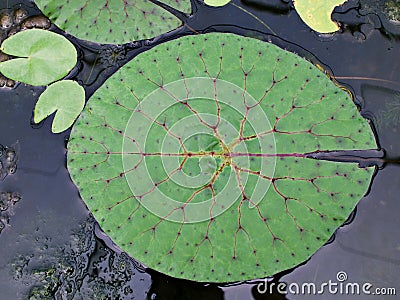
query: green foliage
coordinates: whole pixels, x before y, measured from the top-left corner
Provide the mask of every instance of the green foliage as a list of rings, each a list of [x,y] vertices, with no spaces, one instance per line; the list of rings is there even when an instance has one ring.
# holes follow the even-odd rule
[[[68,169],[86,204],[104,230],[120,248],[149,267],[175,277],[204,282],[228,282],[265,277],[293,267],[306,260],[329,239],[334,232],[346,219],[368,189],[374,168],[361,168],[356,164],[308,159],[307,152],[373,149],[377,147],[373,133],[367,121],[361,117],[351,98],[308,61],[268,43],[231,34],[214,33],[205,35],[184,37],[157,46],[137,56],[107,80],[91,98],[73,128],[68,146]]]
[[[6,39],[2,44],[0,50],[6,54],[18,57],[10,60],[4,61],[0,63],[0,72],[9,78],[18,81],[37,86],[46,85],[62,78],[67,75],[70,70],[74,67],[77,61],[77,53],[75,48],[65,37],[49,31],[38,29],[33,29],[20,32]]]
[[[381,1],[369,0],[365,0],[360,3],[362,14],[366,14],[370,13],[377,14],[380,18],[382,22],[386,23],[386,20],[396,25],[400,22],[400,0],[385,0]],[[384,24],[386,31],[387,29],[387,24]]]
[[[400,2],[397,0],[391,0],[387,1],[383,1],[384,7],[382,10],[389,19],[393,21],[399,22],[400,20]],[[380,2],[376,3],[379,5],[380,3],[382,6],[382,3]]]
[[[70,127],[81,112],[85,103],[85,90],[77,82],[69,80],[64,80],[51,84],[40,96],[34,110],[34,120],[37,124],[53,113],[56,112],[52,126],[52,133],[59,133]]]
[[[293,0],[294,5],[297,12],[300,16],[303,21],[311,28],[316,31],[322,33],[329,33],[337,31],[339,28],[337,24],[331,20],[331,15],[335,7],[342,4],[348,0],[326,0],[322,1],[310,0]]]
[[[172,14],[160,6],[156,5],[152,1],[134,0],[127,1],[113,0],[89,0],[85,1],[77,0],[73,0],[61,2],[57,0],[35,0],[36,4],[46,16],[60,28],[70,34],[82,39],[100,43],[121,44],[136,40],[152,38],[172,30],[180,26],[182,22]],[[163,0],[159,2],[185,13],[191,13],[191,7],[190,0]]]

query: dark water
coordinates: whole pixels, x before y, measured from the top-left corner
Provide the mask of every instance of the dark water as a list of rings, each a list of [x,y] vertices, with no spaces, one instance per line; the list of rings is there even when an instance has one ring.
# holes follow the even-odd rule
[[[330,294],[316,295],[280,295],[274,288],[274,295],[257,293],[257,284],[264,280],[226,285],[202,284],[171,278],[145,268],[118,251],[90,218],[87,210],[69,176],[65,166],[65,145],[70,131],[59,134],[51,134],[51,118],[39,126],[31,125],[33,106],[43,89],[22,85],[12,90],[0,89],[0,144],[17,149],[17,171],[0,182],[0,192],[18,193],[22,198],[0,216],[5,225],[0,235],[0,299],[237,299],[343,299],[357,297],[361,299],[400,299],[400,236],[398,232],[400,205],[400,167],[397,161],[400,157],[400,26],[390,20],[382,10],[386,1],[350,1],[334,13],[333,18],[343,23],[341,31],[331,36],[316,35],[302,22],[287,0],[235,0],[232,4],[216,9],[199,5],[194,15],[187,20],[187,25],[152,42],[142,42],[123,47],[88,44],[71,39],[80,51],[80,65],[72,74],[86,89],[88,95],[92,94],[118,67],[140,52],[166,40],[186,34],[214,31],[233,32],[273,42],[321,65],[337,78],[339,82],[352,90],[364,116],[371,120],[385,154],[368,195],[361,200],[352,219],[337,231],[334,240],[316,252],[308,262],[294,269],[275,276],[273,282],[299,283],[312,282],[318,285],[330,280],[336,281],[337,272],[344,271],[348,276],[347,282],[370,283],[375,287],[396,287],[397,296],[351,296]],[[30,1],[4,1],[0,1],[0,9],[17,7],[21,4],[32,14],[39,14]],[[245,8],[251,15],[234,6]]]

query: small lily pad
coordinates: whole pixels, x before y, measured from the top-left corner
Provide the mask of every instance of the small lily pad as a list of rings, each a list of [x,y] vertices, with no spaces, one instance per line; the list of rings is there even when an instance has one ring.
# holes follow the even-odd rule
[[[293,0],[294,5],[297,12],[300,16],[303,21],[312,29],[320,33],[331,33],[337,31],[340,27],[331,19],[331,15],[335,7],[342,4],[348,0]]]
[[[204,0],[204,3],[210,6],[219,7],[219,6],[223,6],[229,3],[232,0]]]
[[[59,133],[69,128],[82,111],[85,103],[85,90],[77,82],[70,80],[64,80],[51,84],[40,96],[34,110],[34,122],[37,124],[53,113],[56,112],[52,126],[52,133]]]
[[[45,85],[65,77],[72,68],[76,65],[77,59],[77,53],[75,47],[64,37],[58,34],[46,30],[38,29],[32,29],[20,32],[6,39],[2,44],[0,50],[6,54],[18,57],[0,63],[0,72],[9,78],[18,81],[37,86]]]

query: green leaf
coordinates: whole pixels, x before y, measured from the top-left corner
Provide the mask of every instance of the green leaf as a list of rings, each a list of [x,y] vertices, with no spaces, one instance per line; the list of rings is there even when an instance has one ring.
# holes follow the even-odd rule
[[[155,37],[179,27],[182,23],[178,18],[160,6],[156,5],[152,1],[134,0],[125,1],[117,0],[89,0],[85,1],[77,0],[73,0],[61,2],[57,0],[35,0],[36,4],[43,13],[62,30],[81,39],[100,43],[121,44],[137,40],[147,39]],[[190,0],[163,0],[159,2],[185,13],[191,13],[191,8]]]
[[[342,4],[348,0],[326,0],[322,1],[316,0],[293,0],[295,8],[298,13],[303,21],[311,28],[316,31],[322,33],[329,33],[337,31],[339,28],[337,24],[331,20],[331,15],[335,7]]]
[[[59,133],[69,128],[82,111],[85,103],[85,90],[77,82],[69,80],[64,80],[51,84],[40,96],[36,104],[34,111],[34,122],[39,123],[53,113],[56,112],[52,126],[52,133]]]
[[[229,3],[231,1],[229,0],[204,0],[204,3],[210,6],[219,7],[219,6],[223,6]]]
[[[73,128],[68,145],[68,169],[84,201],[103,229],[119,247],[146,265],[170,276],[204,282],[228,282],[265,277],[293,267],[306,260],[323,245],[345,220],[368,189],[374,168],[359,168],[357,164],[311,159],[309,152],[374,149],[378,146],[367,121],[361,117],[349,95],[338,87],[311,63],[272,44],[231,34],[212,33],[204,35],[184,37],[157,46],[140,54],[114,74],[91,98]]]
[[[75,48],[67,39],[60,35],[49,31],[38,29],[32,29],[20,32],[6,39],[2,44],[0,50],[9,55],[15,56],[20,58],[11,59],[0,63],[0,72],[7,77],[14,80],[37,86],[45,85],[65,77],[68,73],[75,65],[77,61],[77,53]]]

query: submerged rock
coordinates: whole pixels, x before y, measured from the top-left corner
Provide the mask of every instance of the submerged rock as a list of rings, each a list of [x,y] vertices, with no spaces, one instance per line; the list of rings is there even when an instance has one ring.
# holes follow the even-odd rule
[[[17,142],[10,147],[4,146],[0,144],[0,180],[4,180],[5,177],[9,174],[14,174],[16,171],[19,152],[19,143]],[[12,81],[0,75],[0,85],[5,82],[6,85],[8,81]],[[16,83],[13,80],[14,84]]]
[[[0,234],[5,227],[5,224],[0,220]]]
[[[3,29],[7,29],[13,26],[13,19],[11,15],[7,13],[4,13],[0,15],[0,27]]]
[[[6,77],[1,74],[0,75],[0,87],[10,88],[14,88],[15,87],[17,83],[13,80]]]
[[[38,16],[32,16],[25,19],[21,24],[21,31],[23,30],[35,28],[45,29],[49,29],[51,25],[51,23],[49,19],[44,16],[40,15]]]
[[[28,17],[28,14],[26,10],[22,8],[18,8],[20,9],[15,10],[14,15],[14,20],[15,24],[20,24],[22,21],[23,20]]]
[[[0,51],[0,62],[2,62],[8,60],[10,57],[6,54]]]
[[[5,155],[6,161],[10,163],[16,160],[16,153],[14,149],[10,148],[8,150],[7,148]]]
[[[14,207],[16,203],[20,201],[21,197],[21,195],[17,192],[7,192],[1,191],[0,194],[0,233],[8,226],[9,226],[10,217],[14,215]]]

